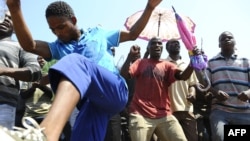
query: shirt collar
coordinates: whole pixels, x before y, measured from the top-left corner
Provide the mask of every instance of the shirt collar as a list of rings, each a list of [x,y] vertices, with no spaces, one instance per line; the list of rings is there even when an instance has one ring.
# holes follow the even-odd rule
[[[179,64],[184,63],[184,60],[183,62],[181,55],[180,57],[177,61],[173,60],[169,55],[166,59],[168,61],[178,65]]]
[[[221,58],[225,59],[224,55],[223,57],[221,53],[222,52],[218,53],[215,57],[217,59]],[[234,52],[231,56],[230,58],[232,59],[236,59],[238,55],[238,53]]]

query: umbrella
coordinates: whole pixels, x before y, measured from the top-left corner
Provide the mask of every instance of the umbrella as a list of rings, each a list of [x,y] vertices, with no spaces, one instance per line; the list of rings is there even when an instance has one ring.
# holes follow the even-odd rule
[[[199,90],[200,89],[202,91],[206,91],[210,88],[211,84],[205,71],[205,69],[207,66],[207,57],[204,53],[201,55],[193,56],[191,52],[197,45],[196,46],[196,41],[195,37],[193,33],[189,31],[187,25],[183,19],[176,11],[174,8],[175,7],[172,7],[173,11],[174,11],[176,20],[177,26],[181,39],[188,51],[189,51],[191,60],[191,64],[194,68],[195,69],[202,72],[205,76],[206,79],[208,83],[208,86],[205,88],[201,88],[203,87],[199,84],[197,84]]]
[[[168,40],[173,38],[178,39],[180,39],[180,36],[178,30],[176,26],[175,14],[172,9],[159,8],[155,8],[151,15],[151,16],[146,26],[139,36],[138,38],[140,38],[148,41],[149,40],[153,37],[157,36],[161,38],[163,42],[164,41],[168,41]],[[133,14],[127,18],[124,25],[129,30],[141,16],[143,12],[143,10],[142,10]],[[187,23],[187,27],[190,32],[194,32],[195,27],[195,23],[188,17],[186,16],[182,16],[184,21]]]

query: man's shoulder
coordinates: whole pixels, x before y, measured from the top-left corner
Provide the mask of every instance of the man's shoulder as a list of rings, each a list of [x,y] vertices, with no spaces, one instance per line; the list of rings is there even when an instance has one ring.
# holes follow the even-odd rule
[[[100,25],[98,25],[96,26],[90,27],[84,30],[85,29],[81,29],[85,32],[87,32],[85,31],[90,32],[94,31],[99,30],[97,31],[102,30],[107,30],[105,29]]]
[[[219,53],[215,55],[208,60],[210,62],[216,60],[220,59],[218,58],[223,58],[223,56]]]
[[[13,46],[20,47],[20,46],[19,42],[18,42],[14,40],[3,40],[1,41],[0,42],[2,44],[4,44],[9,46]]]

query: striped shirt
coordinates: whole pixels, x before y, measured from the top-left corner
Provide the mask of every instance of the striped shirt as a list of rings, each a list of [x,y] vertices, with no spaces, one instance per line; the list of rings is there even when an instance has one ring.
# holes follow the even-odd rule
[[[9,40],[0,40],[0,68],[8,67],[9,68],[28,68],[30,71],[31,80],[29,81],[36,81],[40,79],[41,77],[41,70],[40,66],[37,61],[37,56],[31,53],[26,52],[19,46],[18,42]],[[9,77],[5,75],[1,75],[0,78],[0,103],[10,104],[11,105],[16,106],[20,88],[19,81],[11,77]]]
[[[244,102],[238,99],[237,97],[241,92],[249,89],[250,85],[250,71],[249,60],[246,58],[242,58],[237,55],[238,54],[234,54],[228,59],[227,59],[220,54],[218,54],[218,55],[212,58],[208,61],[208,65],[207,72],[209,78],[211,82],[212,87],[218,90],[221,90],[229,94],[230,98],[227,100],[222,102],[217,100],[218,99],[213,99],[212,104],[212,109],[218,109],[223,110],[228,112],[249,113],[250,113],[250,103],[248,102]]]

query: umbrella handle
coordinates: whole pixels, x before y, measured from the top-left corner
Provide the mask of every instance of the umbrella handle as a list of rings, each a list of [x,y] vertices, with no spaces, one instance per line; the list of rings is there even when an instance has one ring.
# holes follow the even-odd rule
[[[160,26],[161,22],[161,18],[162,14],[161,13],[157,14],[159,15],[158,23],[158,27],[157,36],[159,37]]]
[[[197,88],[201,91],[204,92],[208,91],[211,86],[211,83],[208,77],[206,72],[204,71],[205,78],[203,78],[207,81],[207,85],[204,89],[203,87],[200,83],[196,84]]]

